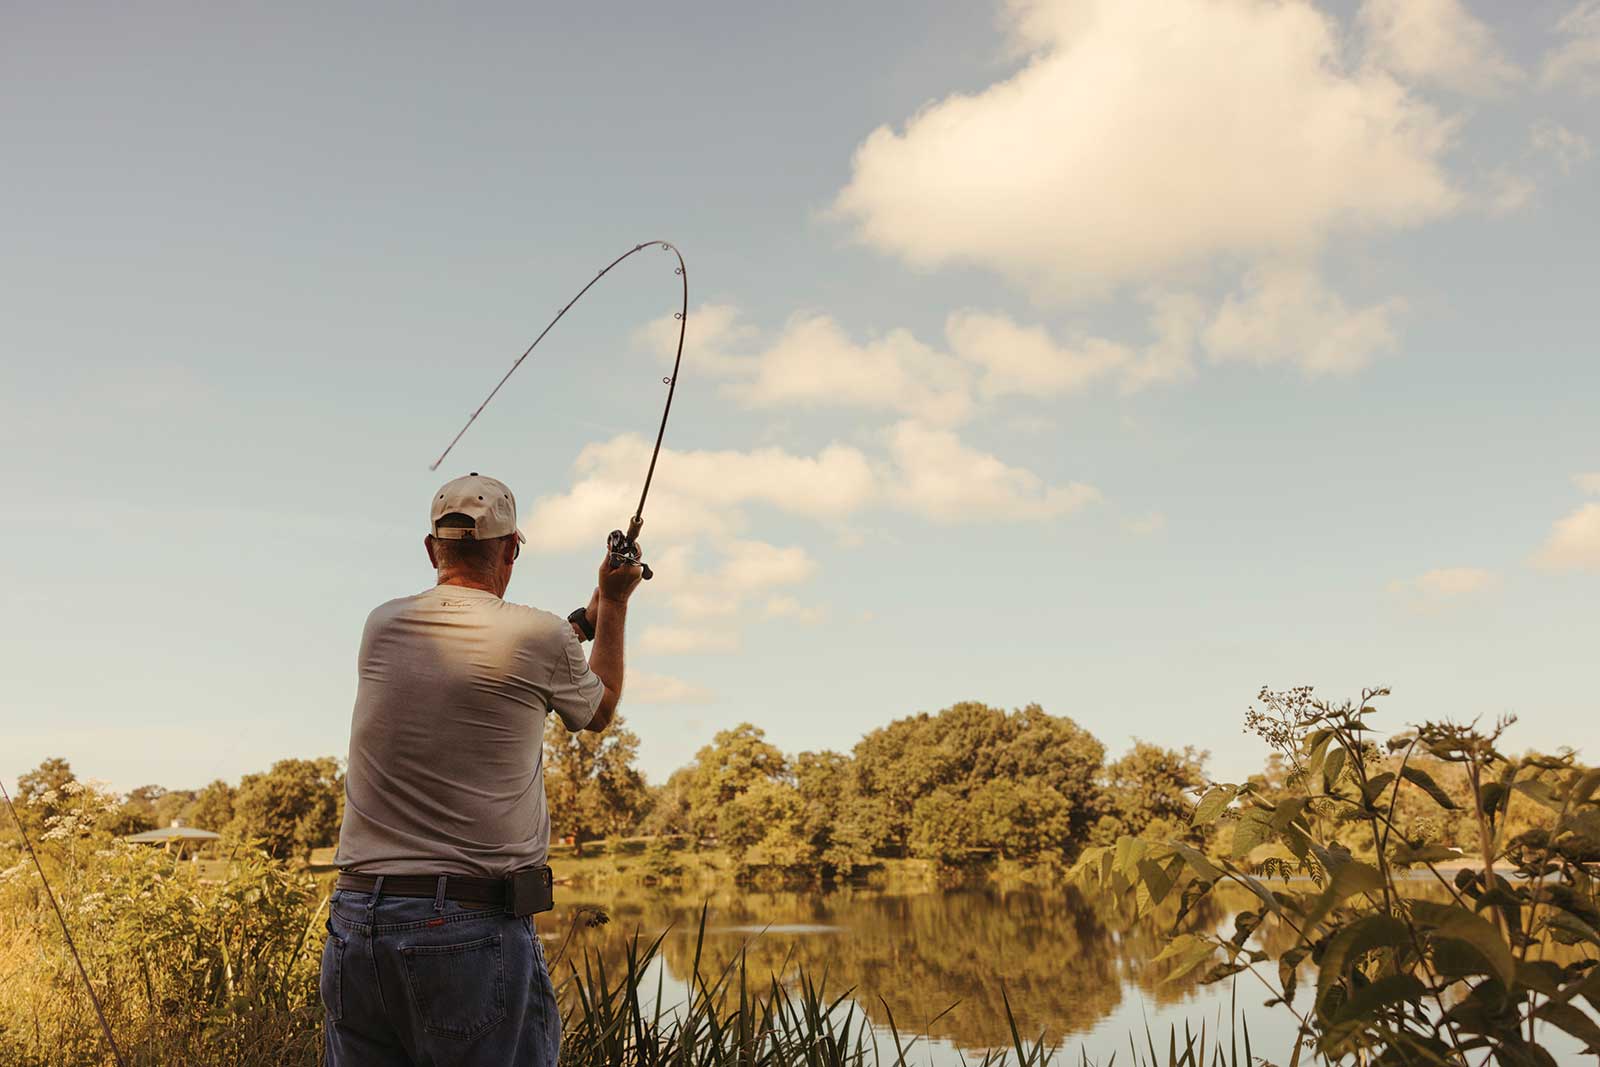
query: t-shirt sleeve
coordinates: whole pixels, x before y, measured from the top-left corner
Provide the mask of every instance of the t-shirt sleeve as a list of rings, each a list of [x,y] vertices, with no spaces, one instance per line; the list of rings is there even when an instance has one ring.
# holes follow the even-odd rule
[[[577,635],[564,620],[559,630],[565,635],[562,647],[557,653],[550,684],[550,706],[560,717],[569,730],[576,731],[586,726],[593,718],[604,696],[604,682],[590,669]]]

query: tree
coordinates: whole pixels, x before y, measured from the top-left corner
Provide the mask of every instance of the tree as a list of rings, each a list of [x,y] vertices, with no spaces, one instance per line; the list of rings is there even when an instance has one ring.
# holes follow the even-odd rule
[[[855,772],[863,802],[861,823],[873,847],[905,854],[956,857],[979,844],[982,826],[964,815],[959,826],[924,828],[923,801],[944,792],[934,806],[945,811],[953,800],[965,803],[990,782],[1025,783],[1048,808],[1052,824],[1046,836],[1059,848],[1084,839],[1101,814],[1098,778],[1104,756],[1104,746],[1069,718],[1048,715],[1038,704],[1010,713],[972,701],[948,707],[933,717],[925,713],[896,721],[867,735],[855,748]],[[1014,824],[1002,833],[1019,842]],[[1024,808],[1014,818],[1031,819]],[[988,798],[999,804],[1000,793]]]
[[[972,811],[966,800],[950,789],[940,788],[918,799],[914,809],[914,823],[907,842],[909,854],[921,858],[933,859],[944,864],[955,865],[965,860],[974,844],[975,838],[972,823]]]
[[[343,809],[344,777],[338,761],[330,756],[313,760],[291,759],[277,761],[268,772],[244,776],[234,797],[234,816],[228,830],[235,836],[260,838],[269,852],[280,859],[295,855],[309,856],[311,849],[336,842]]]
[[[1133,747],[1121,758],[1105,769],[1105,807],[1118,822],[1122,833],[1136,835],[1166,832],[1178,837],[1186,831],[1193,804],[1190,794],[1205,782],[1204,765],[1209,753],[1187,746],[1181,750],[1165,749],[1145,741],[1136,741]]]
[[[810,860],[811,852],[801,826],[803,803],[799,792],[790,782],[771,777],[762,777],[753,781],[749,788],[738,794],[720,808],[717,823],[718,840],[740,864],[788,867],[800,866]]]
[[[689,820],[693,832],[701,836],[718,832],[722,809],[761,780],[783,780],[789,767],[781,751],[766,741],[764,731],[747,722],[730,729],[718,732],[711,743],[699,750],[689,785]]]
[[[863,806],[852,762],[848,756],[831,751],[801,753],[794,763],[793,773],[801,802],[800,830],[813,861],[821,865],[823,876],[834,874],[850,875],[854,868],[869,862],[872,856],[871,831],[862,816]]]
[[[235,790],[224,780],[218,778],[200,790],[183,810],[181,816],[188,825],[221,833],[233,819],[234,811]]]
[[[157,826],[170,826],[175,821],[183,821],[183,814],[195,800],[197,793],[193,790],[180,790],[168,790],[153,802],[153,818]]]
[[[641,832],[651,835],[664,835],[687,834],[691,833],[690,794],[695,768],[691,765],[675,770],[664,785],[657,787],[648,787],[647,812],[641,824]]]
[[[977,847],[992,848],[1004,859],[1036,859],[1041,853],[1065,849],[1070,842],[1072,805],[1041,776],[1018,781],[1007,778],[991,779],[972,793],[968,800],[972,838]]]
[[[46,758],[38,767],[18,777],[16,799],[19,816],[33,825],[42,825],[52,816],[58,814],[64,804],[63,787],[76,779],[67,760],[57,757]]]
[[[637,824],[650,799],[642,774],[634,766],[639,741],[618,716],[605,732],[568,731],[559,723],[546,731],[544,749],[547,797],[554,834],[572,837],[580,853],[584,842],[623,833]]]

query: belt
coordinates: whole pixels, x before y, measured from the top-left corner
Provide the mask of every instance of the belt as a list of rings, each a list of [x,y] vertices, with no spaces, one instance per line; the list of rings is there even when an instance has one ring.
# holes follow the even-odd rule
[[[389,896],[432,899],[437,896],[441,879],[445,882],[444,899],[459,903],[504,906],[508,900],[507,880],[459,875],[382,875],[382,895]],[[378,876],[341,872],[336,883],[336,889],[371,893],[377,887]]]

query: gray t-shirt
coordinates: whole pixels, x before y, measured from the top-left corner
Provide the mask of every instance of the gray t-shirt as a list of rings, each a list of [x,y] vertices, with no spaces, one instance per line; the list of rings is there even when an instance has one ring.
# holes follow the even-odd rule
[[[374,874],[459,874],[494,877],[546,861],[550,832],[542,765],[545,716],[554,710],[571,730],[582,729],[593,717],[605,689],[590,668],[570,623],[554,614],[504,601],[490,592],[457,586],[438,586],[420,594],[387,602],[370,613],[362,638],[346,780],[346,805],[335,863],[342,869]]]

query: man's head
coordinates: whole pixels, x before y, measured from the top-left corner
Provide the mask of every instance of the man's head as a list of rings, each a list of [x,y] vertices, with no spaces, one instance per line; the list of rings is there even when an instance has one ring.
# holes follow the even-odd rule
[[[437,570],[439,584],[455,584],[485,589],[503,596],[524,537],[517,529],[515,497],[503,482],[473,473],[443,485],[432,501],[430,521],[432,531],[424,541],[429,558]]]

